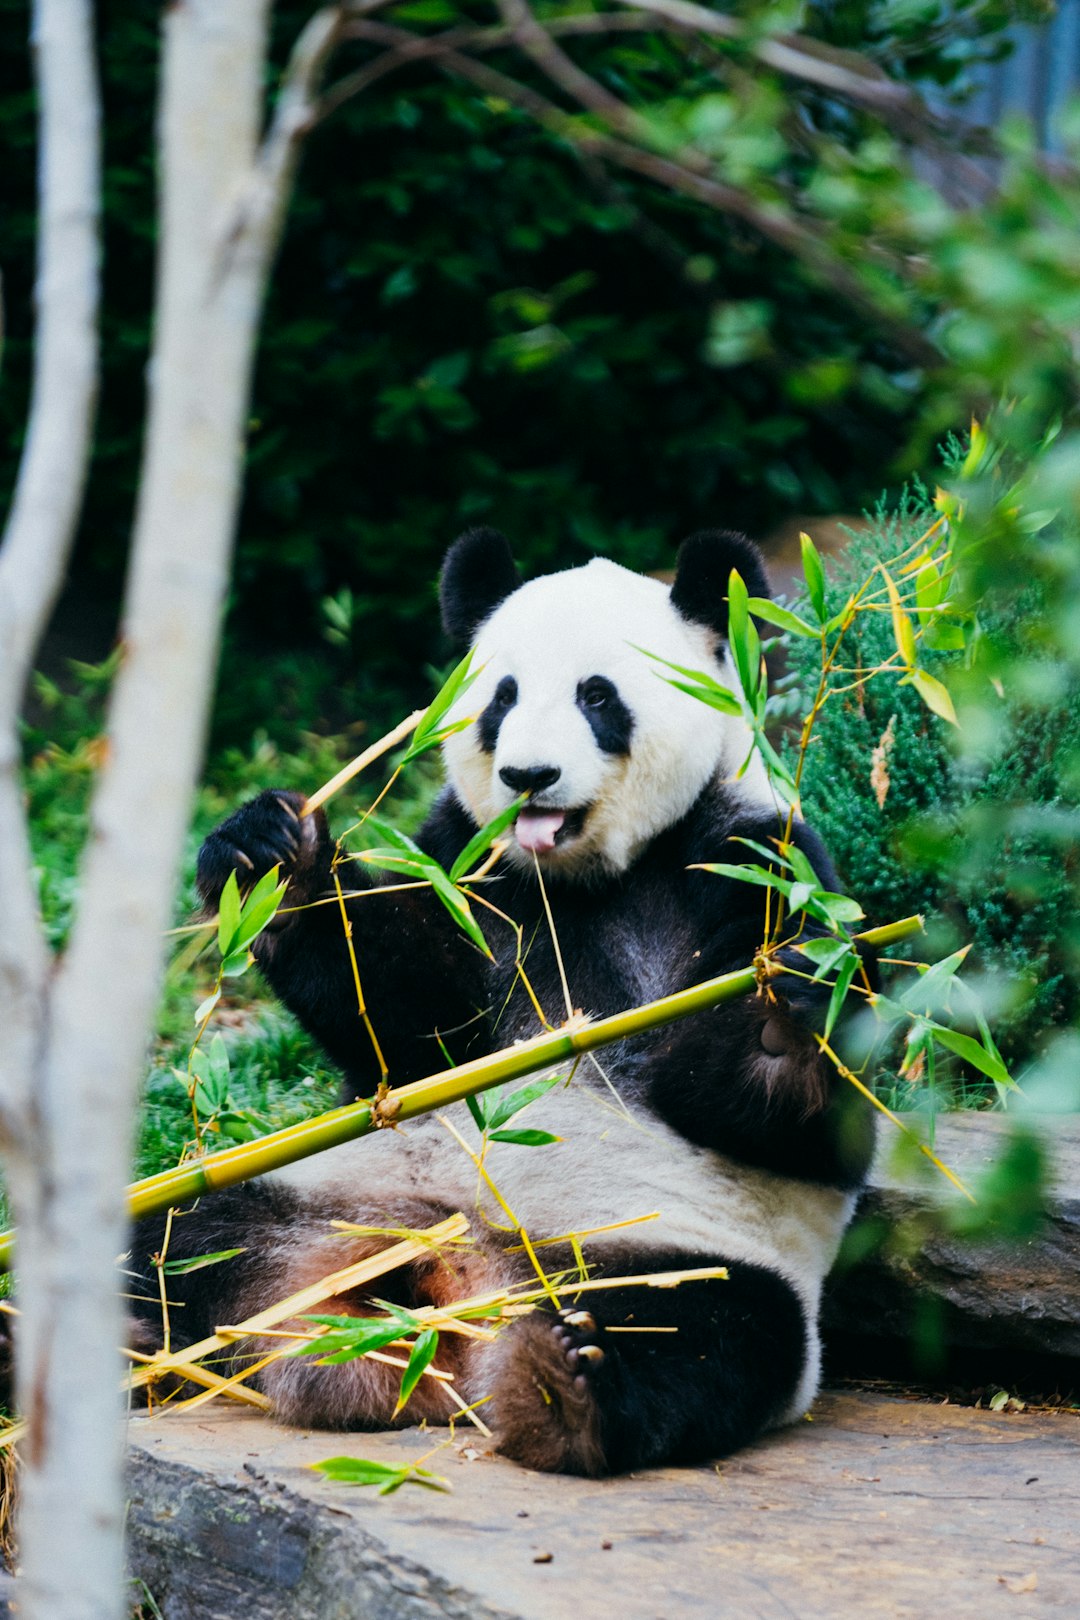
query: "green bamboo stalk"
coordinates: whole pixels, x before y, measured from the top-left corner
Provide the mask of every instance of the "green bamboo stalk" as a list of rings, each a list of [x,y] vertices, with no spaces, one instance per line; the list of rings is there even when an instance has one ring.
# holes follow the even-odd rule
[[[377,1107],[362,1101],[337,1108],[298,1124],[140,1180],[128,1189],[128,1210],[133,1218],[149,1215],[280,1168],[331,1147],[359,1138],[393,1121],[406,1120],[464,1099],[503,1083],[576,1058],[595,1049],[694,1014],[753,991],[757,982],[754,968],[749,966],[610,1017],[546,1033],[494,1054],[394,1089],[381,1106],[381,1119],[376,1120]],[[922,931],[923,920],[916,915],[855,936],[878,950]],[[16,1232],[0,1233],[0,1271],[12,1264]]]

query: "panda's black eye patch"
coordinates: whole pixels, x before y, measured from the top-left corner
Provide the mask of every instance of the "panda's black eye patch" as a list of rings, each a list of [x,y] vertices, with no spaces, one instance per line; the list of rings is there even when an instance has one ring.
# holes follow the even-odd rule
[[[512,676],[504,676],[497,685],[495,692],[479,719],[478,726],[478,735],[481,748],[487,753],[494,753],[502,721],[509,710],[516,704],[518,697],[517,681]]]
[[[605,752],[618,755],[628,755],[634,725],[633,716],[611,681],[601,676],[593,676],[579,682],[577,693],[577,703],[588,722],[598,745]]]

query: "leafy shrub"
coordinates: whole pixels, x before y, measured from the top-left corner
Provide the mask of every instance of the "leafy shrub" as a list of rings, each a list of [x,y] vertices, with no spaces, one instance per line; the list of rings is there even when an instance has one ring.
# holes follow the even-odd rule
[[[885,662],[895,649],[889,612],[861,615],[851,630],[851,689],[824,706],[808,754],[802,782],[806,814],[826,839],[847,891],[858,896],[873,921],[921,911],[931,927],[930,952],[938,957],[972,942],[971,968],[984,974],[984,998],[994,1010],[994,1034],[1003,1055],[1022,1085],[1024,1071],[1055,1029],[1074,1023],[1080,1010],[1080,929],[1077,925],[1077,872],[1074,858],[1062,852],[1062,825],[1073,826],[1080,743],[1080,687],[1044,655],[1041,663],[1021,660],[1044,606],[1038,585],[1000,590],[979,605],[980,634],[995,640],[1004,678],[990,723],[970,724],[962,706],[959,731],[929,711],[912,687],[880,679],[862,684],[858,673]],[[828,611],[837,611],[874,566],[894,556],[928,529],[936,515],[925,491],[916,486],[891,510],[880,506],[867,532],[856,535],[828,582]],[[809,689],[819,670],[815,644],[789,638],[788,657],[798,685]],[[963,654],[939,651],[924,655],[953,688]]]

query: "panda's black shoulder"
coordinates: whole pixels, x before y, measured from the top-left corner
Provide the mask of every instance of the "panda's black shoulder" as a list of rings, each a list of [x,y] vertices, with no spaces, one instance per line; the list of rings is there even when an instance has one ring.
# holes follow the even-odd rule
[[[449,868],[477,831],[477,825],[448,785],[442,789],[416,838],[417,845],[445,868]]]
[[[707,785],[683,820],[658,839],[652,858],[687,873],[702,864],[718,861],[757,864],[761,858],[748,844],[756,843],[771,848],[785,827],[776,808],[748,803],[736,786],[717,778]],[[834,891],[840,886],[834,865],[820,836],[804,821],[796,816],[792,824],[791,841],[807,855],[823,888]],[[709,874],[697,874],[706,881],[703,887],[709,889]]]

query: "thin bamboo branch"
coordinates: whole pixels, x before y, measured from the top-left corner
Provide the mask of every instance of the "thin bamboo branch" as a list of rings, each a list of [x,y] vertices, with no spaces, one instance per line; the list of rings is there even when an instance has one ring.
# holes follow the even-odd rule
[[[452,1242],[466,1235],[470,1226],[464,1215],[456,1214],[420,1234],[327,1275],[317,1282],[230,1328],[230,1338],[214,1334],[169,1355],[161,1353],[132,1374],[133,1387],[140,1387],[170,1372],[181,1372],[206,1356],[230,1347],[240,1332],[254,1338],[265,1328],[274,1328],[290,1318],[310,1312],[327,1299],[361,1286],[405,1264],[429,1257],[433,1245]]]
[[[310,814],[323,805],[351,780],[368,766],[407,738],[415,729],[427,711],[422,709],[413,712],[383,737],[366,748],[307,799],[301,811],[302,816]]]
[[[355,1102],[277,1132],[141,1180],[128,1189],[128,1210],[133,1217],[146,1216],[280,1168],[324,1150],[453,1103],[506,1082],[574,1059],[582,1054],[753,992],[757,983],[757,968],[750,966],[599,1021],[577,1018],[558,1030],[390,1091],[382,1103]],[[914,915],[854,937],[878,950],[922,931],[922,918]],[[0,1269],[10,1265],[14,1251],[15,1232],[0,1233]]]

